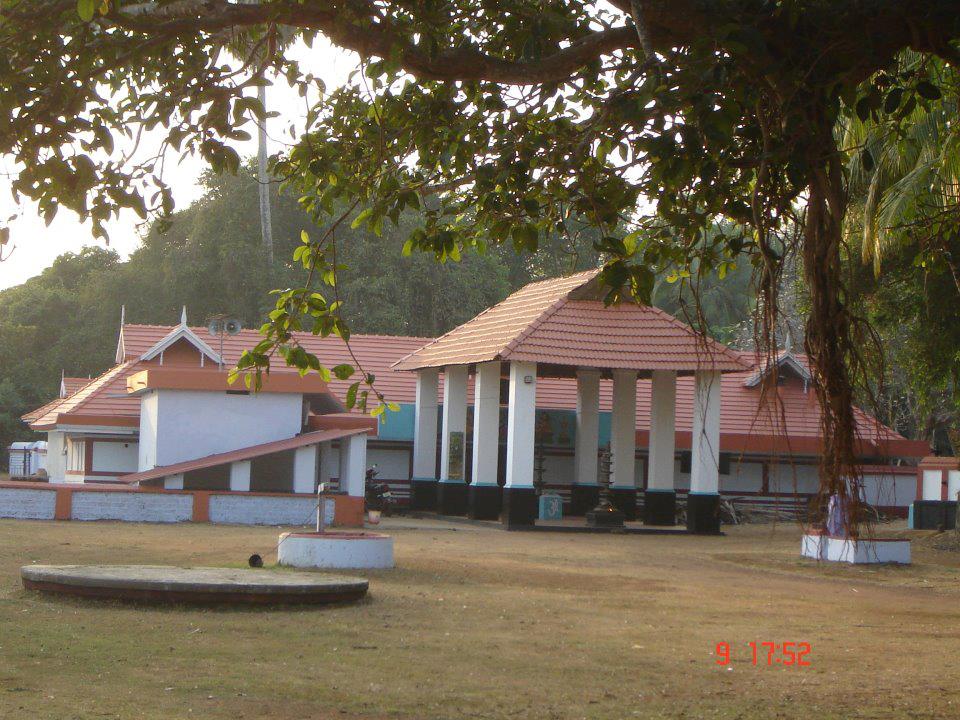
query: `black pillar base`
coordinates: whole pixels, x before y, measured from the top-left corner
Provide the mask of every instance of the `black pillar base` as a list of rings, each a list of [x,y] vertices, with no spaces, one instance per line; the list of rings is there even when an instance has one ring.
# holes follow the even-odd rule
[[[574,484],[571,487],[569,516],[583,516],[587,512],[597,506],[599,502],[599,486],[595,485],[580,485]]]
[[[411,483],[410,500],[410,510],[415,511],[425,511],[432,512],[436,510],[437,504],[437,488],[438,482],[435,480],[429,480],[413,479]]]
[[[471,485],[469,487],[467,514],[469,518],[479,520],[495,520],[499,518],[502,505],[501,488],[497,485]]]
[[[538,515],[538,498],[533,488],[516,488],[504,487],[502,491],[502,504],[500,516],[500,520],[507,529],[532,527]]]
[[[638,515],[637,508],[637,490],[634,488],[619,488],[611,487],[609,492],[611,504],[621,512],[626,520],[632,521],[637,519]]]
[[[720,494],[699,494],[689,493],[687,497],[687,528],[689,532],[699,534],[720,534]]]
[[[676,495],[675,491],[648,490],[644,494],[644,507],[643,522],[647,525],[676,526]]]
[[[955,529],[957,520],[957,501],[931,500],[916,500],[913,505],[913,519],[914,529],[939,529],[948,530]]]
[[[466,514],[467,508],[467,503],[468,487],[466,483],[459,480],[455,482],[438,482],[437,487],[437,499],[436,510],[439,514],[455,516],[462,516]]]
[[[599,507],[589,511],[586,514],[586,519],[587,525],[591,527],[608,528],[620,528],[624,527],[625,514],[614,506],[610,505],[604,509]]]

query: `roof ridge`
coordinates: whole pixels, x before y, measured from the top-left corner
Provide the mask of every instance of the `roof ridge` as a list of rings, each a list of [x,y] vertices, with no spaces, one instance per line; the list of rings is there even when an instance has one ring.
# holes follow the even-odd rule
[[[600,269],[593,269],[558,277],[542,279],[525,284],[492,306],[488,307],[472,318],[457,326],[397,360],[389,367],[394,368],[413,356],[435,345],[445,338],[466,325],[474,322],[495,310],[511,299],[533,287],[549,283],[556,283],[569,280],[580,275],[588,275],[592,277],[599,273]],[[494,357],[502,357],[502,353],[510,350],[513,342],[524,335],[522,333],[495,352]],[[565,299],[575,289],[586,283],[581,284],[569,289],[560,300]],[[542,316],[542,312],[533,322],[535,322]],[[547,310],[551,309],[556,303],[553,303]]]
[[[505,347],[497,354],[502,358],[506,357],[547,320],[569,301],[570,294],[576,289],[583,286],[577,286],[572,288],[564,295],[547,308],[524,328],[514,339],[507,343]]]
[[[666,319],[676,326],[683,329],[687,334],[703,340],[705,345],[712,345],[718,347],[720,352],[727,357],[739,363],[745,362],[739,352],[704,333],[697,332],[692,326],[658,307],[652,304],[641,306],[651,308],[658,315]],[[744,367],[745,370],[754,369],[752,365],[749,367]]]

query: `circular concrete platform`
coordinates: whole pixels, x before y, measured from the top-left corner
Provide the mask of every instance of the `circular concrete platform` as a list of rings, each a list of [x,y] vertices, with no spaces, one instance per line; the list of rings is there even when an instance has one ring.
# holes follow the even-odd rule
[[[122,566],[32,565],[21,567],[22,584],[26,589],[80,597],[191,604],[277,605],[284,604],[321,604],[360,600],[368,591],[368,581],[362,578],[316,573],[234,568],[150,566]]]
[[[348,569],[385,569],[394,567],[393,539],[386,535],[367,532],[293,532],[281,534],[278,545],[278,564],[300,568]]]

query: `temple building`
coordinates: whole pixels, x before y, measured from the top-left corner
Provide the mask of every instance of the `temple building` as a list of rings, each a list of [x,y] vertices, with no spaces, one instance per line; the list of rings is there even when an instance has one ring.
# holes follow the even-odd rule
[[[525,527],[536,521],[535,469],[540,465],[546,487],[563,497],[566,515],[580,516],[596,504],[599,493],[599,456],[607,448],[611,457],[611,496],[626,515],[651,524],[672,524],[679,498],[686,506],[687,527],[696,532],[716,532],[718,500],[722,494],[746,503],[801,507],[817,488],[821,417],[804,356],[784,351],[771,362],[710,340],[661,310],[633,305],[604,306],[595,271],[530,284],[439,339],[353,334],[349,348],[386,398],[401,407],[379,421],[345,411],[343,400],[350,382],[274,367],[258,394],[226,381],[227,370],[261,338],[254,329],[212,338],[206,328],[188,327],[185,314],[175,327],[121,323],[114,366],[95,379],[72,382],[55,400],[23,417],[32,429],[48,433],[47,472],[51,483],[108,484],[185,491],[306,495],[323,482],[361,498],[365,471],[370,465],[414,509],[503,521],[507,527]],[[881,509],[904,514],[916,497],[916,460],[929,454],[928,444],[908,440],[858,409],[858,433],[866,500]],[[342,339],[301,333],[296,340],[328,367],[355,363]],[[761,398],[760,381],[776,368],[776,398]]]

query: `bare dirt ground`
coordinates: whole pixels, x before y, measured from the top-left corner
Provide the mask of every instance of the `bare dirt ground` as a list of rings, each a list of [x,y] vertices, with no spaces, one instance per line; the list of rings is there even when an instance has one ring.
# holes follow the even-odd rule
[[[390,529],[396,540],[397,570],[370,573],[371,597],[359,605],[320,609],[210,610],[134,606],[51,599],[21,589],[18,566],[30,563],[149,563],[195,565],[243,565],[250,552],[262,552],[270,565],[278,529],[190,525],[177,526],[0,521],[0,718],[497,718],[956,718],[960,711],[960,554],[935,550],[933,539],[913,534],[915,563],[911,568],[826,566],[799,560],[799,530],[790,524],[732,528],[725,537],[611,536],[506,532],[463,525],[397,520]],[[811,667],[752,665],[749,641],[809,642]],[[719,666],[713,650],[721,640],[731,643],[733,662]]]

